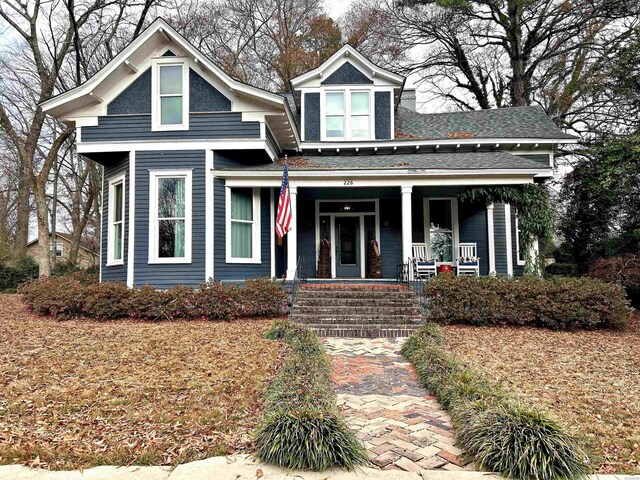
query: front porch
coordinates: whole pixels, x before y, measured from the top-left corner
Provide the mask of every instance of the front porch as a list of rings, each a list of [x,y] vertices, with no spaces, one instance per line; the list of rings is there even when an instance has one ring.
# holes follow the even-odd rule
[[[320,282],[346,280],[391,281],[396,279],[398,265],[405,263],[417,255],[433,261],[436,268],[446,264],[455,272],[460,244],[474,244],[480,275],[496,274],[509,276],[522,274],[524,262],[520,256],[515,242],[517,238],[515,213],[507,204],[486,205],[458,200],[465,186],[433,186],[335,187],[331,188],[309,187],[291,187],[292,204],[294,215],[293,229],[281,242],[275,237],[275,275],[293,280],[298,259],[303,258],[307,278]],[[277,208],[277,195],[274,195],[274,208]]]

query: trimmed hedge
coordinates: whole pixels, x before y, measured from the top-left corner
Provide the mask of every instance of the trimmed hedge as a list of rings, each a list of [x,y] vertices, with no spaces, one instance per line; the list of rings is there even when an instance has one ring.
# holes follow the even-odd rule
[[[457,432],[456,437],[465,454],[472,458],[478,467],[496,472],[511,478],[547,480],[586,478],[588,457],[563,430],[559,423],[542,412],[514,401],[504,390],[486,380],[476,371],[466,368],[442,348],[443,337],[440,328],[430,322],[407,340],[402,349],[403,355],[414,364],[422,384],[431,391],[451,414]]]
[[[92,283],[86,278],[86,274],[78,273],[67,276],[42,278],[25,283],[18,291],[23,295],[23,300],[34,313],[55,317],[62,320],[76,318],[88,318],[102,320],[129,318],[154,321],[158,320],[195,319],[226,320],[242,317],[274,317],[282,315],[289,295],[276,283],[267,278],[247,280],[244,288],[231,284],[212,282],[202,284],[199,289],[184,286],[180,286],[167,290],[160,290],[150,286],[144,286],[139,289],[130,289],[124,283],[116,282]]]
[[[425,288],[430,318],[439,323],[460,323],[478,325],[503,324],[508,325],[525,325],[558,329],[583,328],[622,328],[628,325],[631,311],[621,286],[589,278],[567,278],[559,277],[544,279],[532,276],[509,279],[501,277],[478,277],[442,275],[429,281]]]
[[[315,333],[286,321],[275,322],[266,338],[285,340],[290,346],[291,350],[284,365],[267,390],[264,418],[256,433],[257,457],[266,462],[290,469],[307,469],[319,471],[335,466],[350,469],[366,461],[366,450],[338,412],[330,375],[330,364],[320,341]]]

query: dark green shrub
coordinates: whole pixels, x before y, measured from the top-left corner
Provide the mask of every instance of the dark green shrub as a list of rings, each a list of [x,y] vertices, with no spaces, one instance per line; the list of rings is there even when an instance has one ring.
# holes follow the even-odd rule
[[[30,280],[38,277],[39,271],[39,266],[31,256],[23,256],[18,259],[13,266],[11,265],[0,262],[0,292],[14,292],[22,284]]]
[[[556,262],[545,266],[545,276],[566,276],[573,277],[578,276],[577,265],[570,263],[562,263]]]
[[[479,467],[494,471],[511,478],[553,480],[582,478],[586,476],[586,455],[562,429],[557,422],[538,410],[515,403],[505,391],[487,380],[474,370],[465,367],[440,347],[442,337],[432,332],[438,332],[438,327],[429,324],[419,330],[405,342],[401,353],[415,365],[421,382],[450,412],[457,430],[457,440],[463,450]]]
[[[284,321],[277,321],[265,335],[269,338],[276,338],[285,340],[291,347],[287,360],[267,391],[265,416],[256,433],[257,439],[256,443],[257,455],[261,460],[287,468],[323,470],[333,466],[352,469],[366,460],[365,449],[338,413],[330,375],[330,365],[323,347],[317,336],[313,332]]]
[[[443,275],[428,282],[425,291],[429,301],[429,314],[433,320],[443,323],[462,323],[478,325],[503,324],[514,325],[525,325],[558,329],[583,328],[621,328],[628,324],[631,312],[622,288],[618,285],[606,283],[595,279],[554,277],[547,280],[532,276],[510,279],[499,277],[459,277]]]
[[[160,290],[149,285],[145,285],[139,289],[132,290],[129,302],[129,315],[133,318],[152,321],[199,318],[196,314],[194,304],[197,293],[191,287],[183,286],[178,286],[168,290]]]

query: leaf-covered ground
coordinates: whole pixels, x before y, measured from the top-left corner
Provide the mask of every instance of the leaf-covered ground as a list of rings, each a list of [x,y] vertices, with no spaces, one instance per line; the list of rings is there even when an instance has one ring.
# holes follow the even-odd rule
[[[122,320],[110,322],[78,321],[61,322],[28,314],[18,295],[0,295],[0,463],[24,463],[53,469],[86,467],[103,464],[175,464],[225,453],[246,451],[251,448],[251,433],[260,417],[264,388],[280,362],[279,344],[262,338],[271,320],[241,320],[228,323],[199,321],[183,322],[143,323]]]
[[[627,332],[599,331],[556,332],[544,329],[454,326],[444,327],[449,349],[462,359],[484,373],[489,378],[496,380],[522,399],[543,407],[555,414],[593,456],[593,471],[600,473],[640,473],[640,323],[637,315],[635,325]]]

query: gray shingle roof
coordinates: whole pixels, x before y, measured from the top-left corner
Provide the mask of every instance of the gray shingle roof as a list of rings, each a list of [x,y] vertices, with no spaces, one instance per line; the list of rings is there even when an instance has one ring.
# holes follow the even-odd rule
[[[539,162],[500,151],[490,151],[486,152],[430,153],[375,155],[306,156],[290,158],[288,162],[289,171],[297,171],[327,169],[376,169],[443,170],[494,169],[545,169],[550,167]],[[246,169],[265,171],[275,170],[280,171],[283,166],[279,163],[252,166]]]
[[[572,139],[577,137],[564,133],[559,129],[539,106],[531,106],[457,112],[428,114],[421,114],[399,105],[395,118],[395,129],[403,134],[426,140],[437,140],[451,138],[529,138],[552,139]]]

